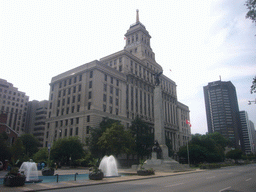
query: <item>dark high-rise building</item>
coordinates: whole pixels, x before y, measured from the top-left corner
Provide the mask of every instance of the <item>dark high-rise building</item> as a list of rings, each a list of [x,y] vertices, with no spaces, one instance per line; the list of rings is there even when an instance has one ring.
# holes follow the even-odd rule
[[[206,110],[208,129],[208,133],[218,132],[222,134],[223,136],[231,141],[233,146],[232,147],[244,149],[243,144],[239,111],[235,86],[229,81],[228,82],[220,81],[214,81],[216,82],[211,82],[206,86],[204,86],[204,94]]]

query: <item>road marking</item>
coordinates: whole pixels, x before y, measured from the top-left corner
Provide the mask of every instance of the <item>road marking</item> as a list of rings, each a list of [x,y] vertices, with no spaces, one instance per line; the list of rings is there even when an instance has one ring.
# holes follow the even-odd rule
[[[217,176],[214,176],[210,177],[205,178],[207,179],[211,179],[216,177]]]
[[[181,185],[185,183],[178,183],[176,184],[164,186],[167,187],[171,187]]]
[[[231,188],[231,186],[220,190],[218,191],[220,192],[225,191],[227,189]]]
[[[250,178],[245,181],[248,181],[252,179],[253,178]]]

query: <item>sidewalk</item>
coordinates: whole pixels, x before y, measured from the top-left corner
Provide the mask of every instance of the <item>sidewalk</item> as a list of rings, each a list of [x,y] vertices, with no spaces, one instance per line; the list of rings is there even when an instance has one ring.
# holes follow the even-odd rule
[[[70,188],[84,186],[97,185],[102,184],[113,183],[131,181],[136,180],[140,180],[152,178],[163,177],[179,175],[183,174],[187,174],[201,171],[202,170],[197,170],[182,172],[156,172],[155,175],[149,176],[138,176],[134,170],[128,169],[122,169],[118,171],[120,174],[125,173],[131,174],[130,176],[126,176],[110,178],[102,178],[104,179],[99,181],[91,180],[87,180],[67,181],[50,183],[46,183],[26,184],[21,187],[8,187],[1,185],[0,186],[0,191],[3,192],[18,192],[23,191],[21,192],[30,191],[44,191],[53,189]],[[82,174],[89,173],[88,169],[67,169],[65,170],[59,169],[55,171],[55,174],[63,175],[70,174],[76,174],[74,173]],[[1,170],[0,174],[0,178],[2,178],[2,171]],[[41,173],[41,171],[39,171],[39,176]]]

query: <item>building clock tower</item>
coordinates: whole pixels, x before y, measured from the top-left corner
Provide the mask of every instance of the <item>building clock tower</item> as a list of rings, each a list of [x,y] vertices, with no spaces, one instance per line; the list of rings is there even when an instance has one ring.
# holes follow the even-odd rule
[[[150,46],[150,41],[151,37],[145,27],[139,20],[139,10],[137,10],[136,13],[136,23],[132,24],[129,29],[125,35],[126,39],[126,46],[123,48],[126,50],[140,59],[142,59],[140,60],[146,59],[154,63],[155,61],[155,55]]]

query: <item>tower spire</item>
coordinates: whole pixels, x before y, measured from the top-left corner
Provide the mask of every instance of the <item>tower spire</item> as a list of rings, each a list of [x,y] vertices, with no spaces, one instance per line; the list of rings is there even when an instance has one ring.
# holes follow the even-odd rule
[[[137,8],[136,13],[136,23],[140,22],[139,21],[139,10]]]

